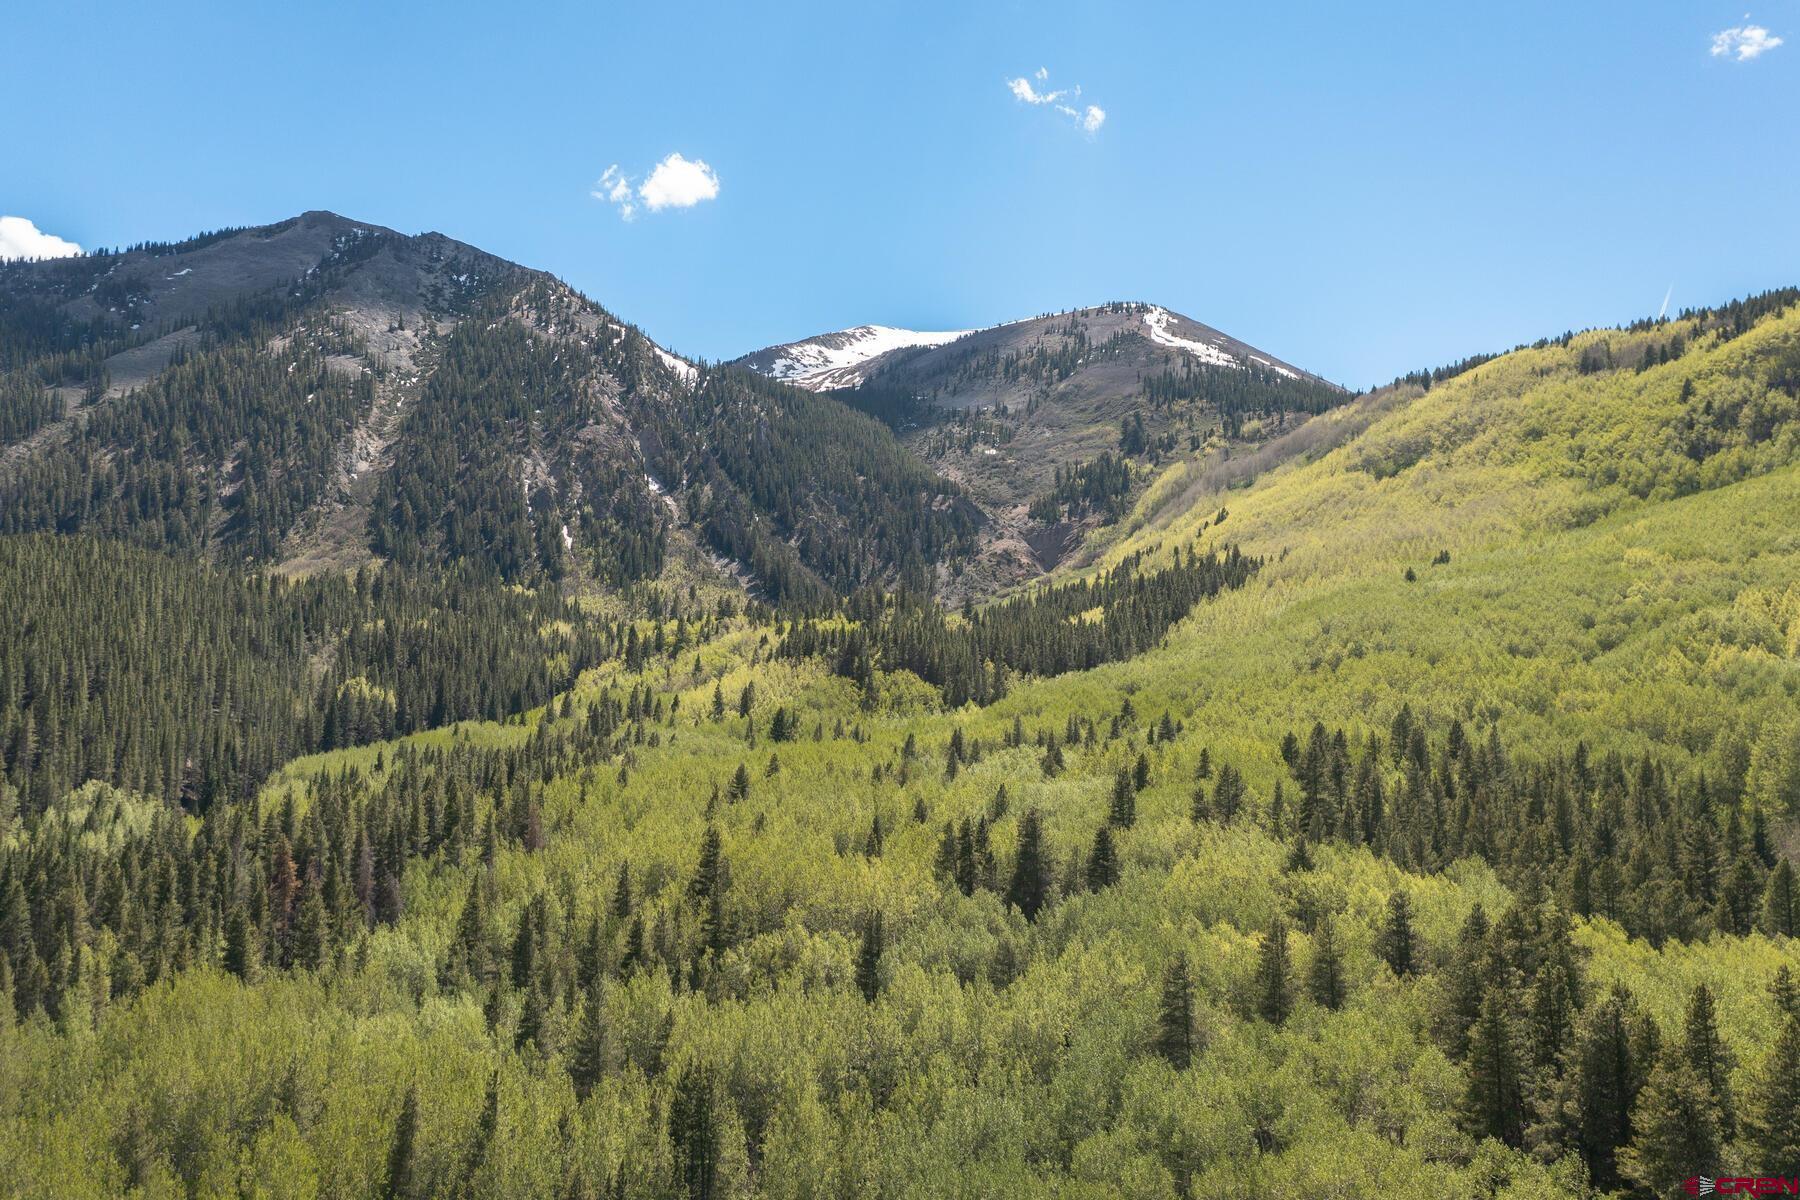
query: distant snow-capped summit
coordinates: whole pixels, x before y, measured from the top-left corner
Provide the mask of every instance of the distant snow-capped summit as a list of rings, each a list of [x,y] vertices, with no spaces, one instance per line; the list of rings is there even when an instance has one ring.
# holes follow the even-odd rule
[[[736,364],[778,380],[816,391],[857,386],[866,376],[866,370],[875,360],[894,351],[908,348],[942,346],[974,331],[917,331],[881,325],[863,325],[763,349],[741,359]]]

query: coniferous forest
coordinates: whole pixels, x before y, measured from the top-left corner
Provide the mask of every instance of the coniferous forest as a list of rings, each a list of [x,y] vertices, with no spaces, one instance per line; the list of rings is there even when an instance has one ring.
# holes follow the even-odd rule
[[[0,270],[0,1193],[64,1197],[803,1197],[1674,1196],[1690,1176],[1800,1177],[1800,296],[1791,291],[1518,347],[1351,395],[1309,378],[1176,360],[1125,381],[1082,436],[1105,449],[1049,464],[1004,529],[898,432],[986,437],[1009,413],[939,410],[905,354],[853,394],[807,392],[741,368],[681,361],[567,286],[456,244],[309,214],[292,222]],[[1144,348],[1065,316],[1033,349],[944,353],[945,379],[1048,388]],[[948,601],[961,571],[1020,527],[1075,527],[1070,554],[1030,584]],[[226,264],[263,286],[181,307],[179,264]]]

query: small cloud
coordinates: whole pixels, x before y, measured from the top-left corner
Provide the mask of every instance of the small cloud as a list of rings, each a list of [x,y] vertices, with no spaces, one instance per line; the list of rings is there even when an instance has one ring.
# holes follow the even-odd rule
[[[1079,85],[1066,89],[1051,90],[1034,86],[1032,79],[1021,76],[1004,81],[1009,91],[1018,101],[1035,106],[1050,105],[1058,113],[1070,118],[1084,132],[1092,136],[1106,121],[1106,112],[1098,106],[1090,104],[1082,108],[1067,102],[1079,98],[1083,92]],[[1047,80],[1048,70],[1041,66],[1034,74],[1040,85]]]
[[[629,179],[625,176],[617,164],[612,164],[606,170],[590,193],[593,198],[613,203],[619,208],[621,217],[628,222],[634,218],[636,210]]]
[[[1031,80],[1023,76],[1007,81],[1007,86],[1016,99],[1031,105],[1042,105],[1054,103],[1070,94],[1068,90],[1046,91],[1040,92],[1034,88]],[[1037,76],[1040,82],[1047,78],[1044,71],[1041,67]],[[1078,96],[1078,88],[1073,90]]]
[[[634,185],[634,179],[615,164],[610,165],[590,192],[591,197],[616,205],[623,220],[630,221],[635,218],[640,203],[654,213],[669,208],[689,208],[718,196],[721,185],[716,172],[702,160],[689,160],[679,153],[672,153],[656,164],[641,184]]]
[[[78,244],[40,231],[30,219],[16,216],[0,216],[0,261],[23,259],[44,259],[70,257],[81,254],[83,250]]]
[[[719,193],[719,181],[715,172],[703,161],[686,159],[677,152],[659,162],[639,190],[639,196],[653,212],[668,207],[689,208],[702,201],[716,198]]]
[[[1090,105],[1079,111],[1073,107],[1058,104],[1057,111],[1075,120],[1085,133],[1093,134],[1105,123],[1106,112],[1098,106]]]
[[[1750,61],[1783,44],[1783,39],[1770,33],[1766,28],[1752,23],[1741,26],[1729,28],[1714,35],[1711,47],[1711,55],[1715,57],[1731,57],[1740,62]]]

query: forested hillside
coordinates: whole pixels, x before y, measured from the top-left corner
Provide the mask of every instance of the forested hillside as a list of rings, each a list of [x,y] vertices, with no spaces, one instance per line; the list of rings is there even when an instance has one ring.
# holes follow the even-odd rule
[[[1227,441],[1133,458],[1126,492],[1112,462],[1054,479],[1054,504],[1112,506],[1093,562],[999,602],[947,612],[909,584],[971,534],[956,489],[869,431],[875,421],[734,372],[705,372],[641,425],[653,505],[772,587],[774,607],[641,577],[649,542],[583,541],[621,547],[604,619],[555,593],[557,546],[534,523],[580,487],[587,520],[638,531],[634,474],[563,460],[502,508],[502,455],[532,456],[539,432],[630,401],[508,321],[442,338],[441,405],[500,415],[482,444],[436,462],[429,404],[401,416],[402,464],[368,518],[389,567],[292,583],[193,557],[181,522],[103,528],[162,550],[47,536],[0,539],[7,612],[28,614],[1,644],[0,1191],[62,1196],[1044,1196],[1681,1195],[1690,1175],[1800,1176],[1800,912],[1791,863],[1800,846],[1800,299],[1780,292],[1722,309],[1554,339],[1329,405],[1253,446]],[[507,302],[545,331],[578,321],[575,302],[541,293]],[[624,337],[614,379],[661,360]]]
[[[989,524],[974,560],[946,572],[941,592],[953,601],[986,598],[1054,569],[1075,553],[1105,541],[1112,525],[1166,466],[1198,456],[1252,451],[1350,399],[1350,393],[1220,332],[1149,304],[1116,302],[975,331],[945,342],[892,349],[828,380],[853,376],[855,384],[828,393],[890,425],[908,449],[963,488]],[[761,370],[779,370],[784,360],[768,350],[741,360]]]
[[[303,573],[392,561],[416,570],[451,563],[500,584],[705,587],[814,606],[864,583],[935,587],[931,566],[953,566],[971,553],[983,519],[954,486],[904,451],[886,426],[795,388],[683,362],[560,282],[434,234],[411,237],[321,212],[284,223],[45,263],[0,263],[0,532],[86,532],[206,559]]]

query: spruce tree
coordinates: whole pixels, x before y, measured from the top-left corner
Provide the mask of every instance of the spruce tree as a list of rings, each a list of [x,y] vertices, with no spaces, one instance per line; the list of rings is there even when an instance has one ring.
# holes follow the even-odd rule
[[[1211,808],[1212,815],[1222,823],[1231,824],[1243,808],[1247,795],[1247,789],[1242,777],[1235,767],[1228,763],[1219,767],[1217,780],[1214,786]],[[1281,831],[1278,822],[1273,830],[1279,837]]]
[[[1467,1082],[1462,1105],[1463,1125],[1476,1138],[1491,1137],[1515,1148],[1522,1144],[1524,1125],[1524,1097],[1512,1015],[1512,998],[1507,989],[1494,987],[1483,997],[1478,1016],[1468,1033]]]
[[[1719,1034],[1713,997],[1708,987],[1703,982],[1694,988],[1685,1014],[1682,1039],[1679,1045],[1679,1054],[1705,1088],[1709,1100],[1715,1109],[1718,1134],[1722,1141],[1729,1142],[1735,1135],[1735,1108],[1730,1089],[1729,1078],[1733,1065],[1731,1054]]]
[[[865,1000],[872,1003],[879,994],[881,985],[880,974],[880,964],[884,949],[883,919],[880,909],[871,910],[862,930],[856,968],[856,983]]]
[[[1384,921],[1376,941],[1377,954],[1397,976],[1403,977],[1417,970],[1415,937],[1412,925],[1410,894],[1403,890],[1397,890],[1390,896]]]
[[[1759,1175],[1786,1177],[1800,1175],[1800,1014],[1788,1013],[1782,1017],[1778,1037],[1756,1072],[1754,1086],[1749,1089],[1743,1123],[1746,1143]]]
[[[1796,895],[1793,867],[1784,857],[1770,873],[1763,895],[1761,914],[1761,929],[1771,936],[1793,937],[1800,928],[1800,896]]]
[[[499,1127],[499,1071],[491,1071],[482,1111],[478,1117],[463,1161],[459,1182],[463,1188],[473,1191],[474,1181],[487,1161]]]
[[[1633,1139],[1631,1115],[1646,1068],[1638,1053],[1642,1043],[1634,1034],[1627,997],[1616,990],[1589,1007],[1574,1038],[1566,1083],[1570,1095],[1564,1111],[1574,1147],[1582,1157],[1595,1188],[1607,1191],[1620,1185],[1616,1154]]]
[[[1721,1170],[1724,1140],[1706,1084],[1685,1061],[1659,1063],[1640,1092],[1632,1112],[1633,1141],[1617,1154],[1619,1174],[1634,1183],[1646,1194],[1673,1199],[1686,1195],[1682,1181],[1693,1176],[1713,1177]]]
[[[1026,812],[1020,824],[1019,838],[1013,873],[1007,892],[1007,901],[1019,909],[1029,922],[1033,920],[1048,901],[1049,883],[1053,869],[1043,842],[1040,818],[1034,807]]]
[[[1102,824],[1096,832],[1086,865],[1085,882],[1089,891],[1098,891],[1117,883],[1119,872],[1116,849],[1110,826]]]
[[[1256,1008],[1258,1016],[1274,1025],[1284,1023],[1293,1008],[1292,984],[1288,945],[1288,930],[1284,920],[1277,918],[1262,939],[1256,973]]]
[[[1163,977],[1154,1050],[1179,1071],[1190,1067],[1194,1050],[1193,1041],[1194,997],[1189,964],[1185,951],[1178,951],[1166,966]]]
[[[260,954],[260,938],[241,905],[233,908],[227,922],[223,965],[227,971],[246,982],[254,982],[258,974]]]
[[[405,1096],[390,1145],[382,1193],[383,1200],[413,1200],[416,1194],[416,1144],[419,1120],[419,1096],[416,1084],[409,1088]]]
[[[711,1069],[691,1064],[677,1078],[669,1105],[667,1130],[675,1166],[676,1181],[687,1200],[713,1200],[717,1196],[719,1148],[715,1090]]]
[[[568,1059],[568,1069],[578,1098],[585,1100],[605,1077],[608,1039],[604,1002],[599,987],[591,987],[585,996],[580,1027],[576,1040]]]
[[[1136,820],[1136,793],[1130,774],[1124,770],[1120,770],[1115,777],[1109,813],[1109,822],[1116,827],[1128,828],[1134,825]]]
[[[1327,916],[1320,920],[1314,934],[1312,959],[1308,971],[1308,992],[1313,1002],[1330,1011],[1341,1008],[1347,997],[1347,986],[1344,974],[1342,952],[1336,935],[1334,922]]]

